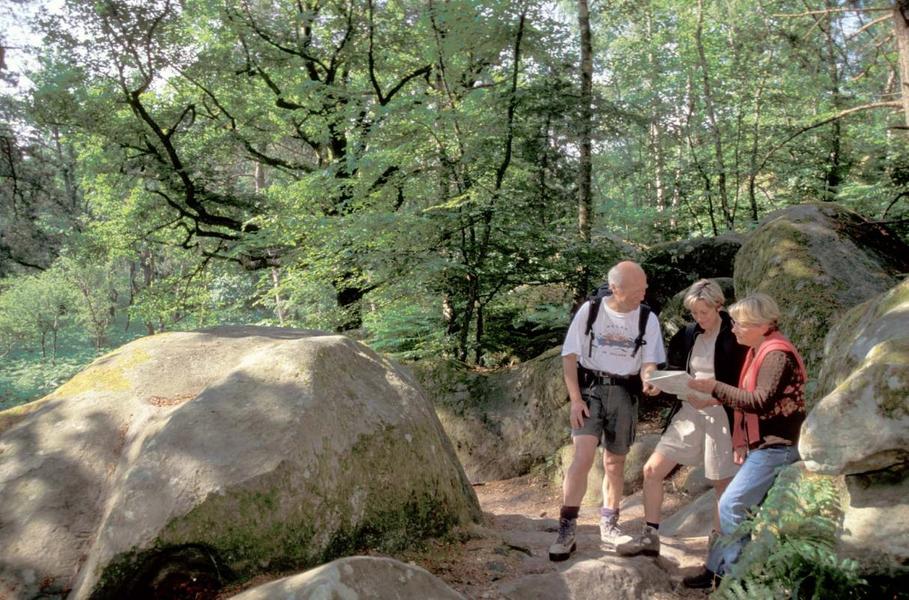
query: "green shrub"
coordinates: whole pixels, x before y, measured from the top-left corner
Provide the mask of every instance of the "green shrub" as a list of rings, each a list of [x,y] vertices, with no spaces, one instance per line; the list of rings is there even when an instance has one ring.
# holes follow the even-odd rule
[[[839,558],[835,552],[836,532],[842,520],[840,496],[834,479],[804,471],[793,465],[782,472],[756,515],[742,524],[736,533],[752,537],[729,576],[725,578],[714,597],[737,600],[798,598],[815,599],[868,597],[867,583],[859,575],[858,565],[855,561]]]

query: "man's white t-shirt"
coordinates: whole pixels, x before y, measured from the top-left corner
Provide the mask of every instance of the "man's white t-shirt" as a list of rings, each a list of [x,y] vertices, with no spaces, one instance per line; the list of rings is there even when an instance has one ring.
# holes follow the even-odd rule
[[[599,312],[591,329],[592,343],[589,336],[583,335],[591,302],[585,302],[577,312],[568,330],[561,352],[562,356],[573,354],[578,355],[580,364],[584,367],[621,376],[639,374],[643,362],[660,364],[666,360],[662,336],[657,317],[651,312],[648,317],[644,339],[645,343],[633,358],[634,340],[638,337],[640,306],[629,313],[620,313],[608,307],[605,299],[601,302]]]

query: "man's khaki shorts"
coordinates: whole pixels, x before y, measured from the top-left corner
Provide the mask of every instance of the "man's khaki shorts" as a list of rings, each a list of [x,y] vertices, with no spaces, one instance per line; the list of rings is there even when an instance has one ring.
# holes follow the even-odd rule
[[[591,415],[585,418],[581,428],[572,428],[572,436],[585,435],[595,436],[608,452],[621,455],[627,454],[634,441],[638,412],[637,400],[623,385],[596,385],[590,388],[581,390],[583,399],[587,405]]]

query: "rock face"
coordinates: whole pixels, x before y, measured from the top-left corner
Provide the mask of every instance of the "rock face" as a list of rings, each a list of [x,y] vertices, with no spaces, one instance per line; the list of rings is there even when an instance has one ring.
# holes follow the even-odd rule
[[[825,362],[820,375],[819,389],[826,393],[809,414],[803,426],[799,450],[809,470],[832,475],[844,475],[848,492],[841,542],[843,553],[858,560],[868,572],[909,572],[909,470],[909,316],[909,278],[896,287],[854,308],[843,316],[827,337]]]
[[[503,584],[499,589],[501,595],[509,600],[592,600],[607,597],[619,600],[634,600],[648,598],[667,600],[676,597],[672,592],[665,572],[656,565],[653,560],[645,557],[623,558],[618,559],[609,556],[599,559],[578,561],[557,575],[549,574],[529,575],[516,581]]]
[[[694,500],[663,521],[660,528],[661,535],[677,537],[707,536],[713,528],[716,503],[715,491],[711,490],[703,493]]]
[[[825,395],[809,414],[803,427],[799,451],[811,470],[829,474],[856,474],[909,463],[909,332],[909,278],[893,289],[849,311],[830,332],[827,341],[827,354],[820,376],[819,388]]]
[[[485,374],[470,372],[444,364],[421,368],[416,375],[431,398],[444,428],[454,445],[459,458],[471,482],[504,479],[525,474],[532,466],[550,459],[570,438],[567,392],[563,379],[560,352],[557,347],[532,360],[517,366]]]
[[[427,600],[464,600],[462,596],[450,588],[441,580],[419,567],[388,558],[357,556],[337,560],[300,574],[271,582],[234,596],[234,600],[292,600],[373,598],[385,600],[411,600],[417,598]]]
[[[157,564],[179,575],[179,559],[189,548],[203,554],[219,577],[249,576],[257,572],[311,565],[367,547],[395,547],[479,518],[479,506],[432,408],[413,380],[369,349],[345,337],[295,330],[250,327],[163,334],[135,341],[103,357],[46,398],[0,416],[0,598],[29,598],[73,591],[71,598],[124,598],[160,579]]]
[[[732,277],[735,258],[744,240],[737,234],[725,234],[720,236],[709,238],[693,238],[676,242],[668,242],[656,245],[646,251],[641,264],[647,274],[648,282],[647,301],[658,312],[668,303],[675,294],[700,278]]]
[[[909,492],[909,478],[905,471],[901,473],[886,473],[869,476],[845,476],[848,497],[845,499],[846,507],[839,543],[839,550],[842,555],[857,560],[866,573],[908,577],[909,573]]]
[[[795,344],[805,358],[810,379],[817,377],[824,347],[824,336],[836,319],[846,310],[890,288],[900,280],[898,274],[909,272],[909,248],[897,237],[881,226],[872,223],[855,213],[832,203],[810,203],[790,207],[769,214],[743,245],[736,256],[734,277],[737,298],[755,291],[767,292],[776,299],[782,311],[781,329]]]

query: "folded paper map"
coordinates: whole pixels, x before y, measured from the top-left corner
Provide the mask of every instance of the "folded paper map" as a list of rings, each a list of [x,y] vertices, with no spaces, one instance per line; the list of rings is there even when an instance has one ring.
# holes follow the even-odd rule
[[[655,370],[650,375],[647,381],[664,392],[675,395],[681,398],[697,397],[705,400],[711,396],[698,392],[688,387],[687,382],[693,378],[686,371],[676,370]]]

